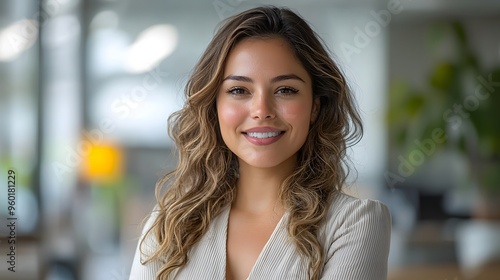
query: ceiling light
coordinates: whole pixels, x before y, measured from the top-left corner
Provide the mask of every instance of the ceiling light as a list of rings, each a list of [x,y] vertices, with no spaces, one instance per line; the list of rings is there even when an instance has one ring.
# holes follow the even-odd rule
[[[38,37],[38,22],[31,20],[25,19],[14,23],[0,31],[0,61],[11,61],[17,58],[21,54],[25,51],[32,47],[36,41]]]
[[[171,54],[176,48],[178,39],[177,30],[173,25],[156,25],[148,28],[140,33],[136,41],[128,48],[125,64],[125,69],[130,72],[135,73],[140,73],[150,71],[165,58]]]

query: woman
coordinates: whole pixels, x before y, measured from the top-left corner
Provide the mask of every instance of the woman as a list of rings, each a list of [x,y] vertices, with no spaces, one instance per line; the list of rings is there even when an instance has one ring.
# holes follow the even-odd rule
[[[184,108],[171,116],[170,131],[179,151],[179,163],[176,169],[160,180],[157,187],[170,186],[163,194],[157,196],[158,203],[146,225],[134,260],[130,279],[386,279],[390,233],[390,216],[386,207],[378,201],[357,199],[341,193],[347,174],[345,162],[346,148],[360,139],[362,130],[361,121],[344,77],[312,30],[304,20],[288,9],[266,6],[249,10],[228,19],[217,32],[195,69],[186,86],[187,99]]]

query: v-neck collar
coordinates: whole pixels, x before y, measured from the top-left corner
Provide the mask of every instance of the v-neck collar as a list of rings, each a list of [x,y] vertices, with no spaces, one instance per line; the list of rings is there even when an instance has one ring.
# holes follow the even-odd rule
[[[269,252],[276,243],[281,243],[284,233],[286,236],[286,230],[280,230],[284,227],[285,221],[288,216],[288,212],[285,212],[282,216],[278,222],[269,238],[261,251],[250,272],[246,279],[248,280],[252,279],[252,276],[256,270],[260,267],[265,264],[264,260],[265,260]],[[223,239],[216,243],[224,245],[220,247],[222,251],[221,253],[224,257],[223,258],[223,265],[224,279],[226,279],[227,253],[227,238],[228,232],[229,216],[231,207],[230,205],[225,208],[221,214],[221,218],[224,223],[223,230],[223,234],[219,234],[217,237]]]

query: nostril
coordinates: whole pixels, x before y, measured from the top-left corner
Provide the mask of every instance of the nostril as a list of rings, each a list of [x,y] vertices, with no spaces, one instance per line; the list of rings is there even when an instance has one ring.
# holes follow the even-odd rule
[[[272,101],[265,97],[255,97],[253,101],[251,110],[252,114],[252,118],[264,120],[265,119],[271,119],[275,116],[274,109],[274,105],[273,107]]]

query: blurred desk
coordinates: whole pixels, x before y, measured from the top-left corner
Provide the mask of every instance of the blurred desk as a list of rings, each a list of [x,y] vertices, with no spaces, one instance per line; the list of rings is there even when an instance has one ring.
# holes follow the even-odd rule
[[[453,220],[443,221],[445,222],[427,221],[423,221],[417,224],[412,231],[404,234],[405,239],[400,245],[402,249],[398,256],[398,263],[391,266],[389,271],[388,280],[500,280],[500,260],[492,259],[480,266],[477,271],[467,271],[459,265],[457,247],[457,229],[461,228],[464,224],[469,224],[471,221]],[[396,250],[399,249],[395,247],[390,250]],[[490,243],[485,239],[486,245]],[[394,233],[393,238],[398,236]]]
[[[388,276],[388,280],[465,280],[463,279],[472,280],[500,280],[500,264],[492,264],[484,268],[475,275],[468,276],[464,274],[456,264],[441,264],[439,265],[418,265],[396,268],[390,271]]]

